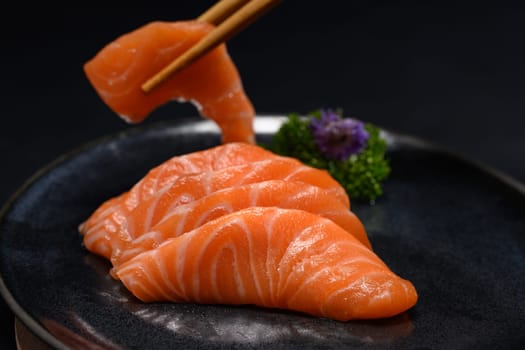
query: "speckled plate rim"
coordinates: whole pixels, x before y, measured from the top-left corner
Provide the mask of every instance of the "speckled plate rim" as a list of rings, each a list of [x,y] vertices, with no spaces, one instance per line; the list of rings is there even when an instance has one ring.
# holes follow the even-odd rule
[[[64,153],[39,169],[31,176],[9,197],[0,210],[0,224],[4,219],[4,217],[28,188],[47,173],[59,167],[63,163],[94,147],[116,139],[122,139],[133,136],[135,134],[161,128],[164,126],[182,128],[189,125],[194,131],[197,124],[198,130],[204,132],[219,132],[217,127],[212,121],[189,117],[176,121],[164,121],[134,126],[119,132],[111,133],[95,139]],[[525,197],[525,185],[513,177],[482,162],[474,160],[466,156],[424,139],[387,130],[382,130],[382,135],[388,143],[388,149],[392,151],[402,149],[406,147],[416,148],[428,152],[454,158],[461,162],[474,166],[478,170],[492,176],[518,193]],[[32,332],[47,344],[57,349],[70,349],[54,336],[35,320],[30,315],[17,301],[9,290],[0,271],[0,294],[15,316]],[[256,134],[266,135],[275,133],[286,117],[278,114],[260,114],[255,118],[254,127]]]

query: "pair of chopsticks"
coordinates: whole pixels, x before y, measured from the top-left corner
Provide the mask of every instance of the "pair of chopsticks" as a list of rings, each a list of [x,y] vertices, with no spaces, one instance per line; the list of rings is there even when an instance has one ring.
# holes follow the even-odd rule
[[[172,75],[186,67],[206,53],[220,44],[228,40],[280,2],[280,0],[221,0],[196,19],[196,20],[210,23],[217,26],[207,36],[203,38],[196,44],[173,61],[151,78],[144,83],[141,87],[144,92],[148,93]]]

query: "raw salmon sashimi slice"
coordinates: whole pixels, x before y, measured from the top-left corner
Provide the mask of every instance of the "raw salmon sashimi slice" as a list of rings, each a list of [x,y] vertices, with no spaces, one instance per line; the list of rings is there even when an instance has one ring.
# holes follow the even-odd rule
[[[165,187],[146,200],[141,202],[130,213],[114,212],[109,216],[98,218],[99,223],[94,223],[91,228],[84,232],[83,242],[86,248],[92,252],[110,259],[114,250],[122,248],[127,243],[150,229],[179,206],[201,198],[211,193],[225,188],[270,180],[301,181],[322,188],[349,209],[350,203],[348,196],[344,188],[324,170],[318,169],[308,166],[293,158],[279,156],[275,156],[269,159],[226,168],[214,171],[206,171],[179,177],[169,186]]]
[[[240,142],[232,142],[203,150],[173,157],[154,168],[150,170],[146,176],[133,186],[125,200],[126,208],[131,209],[135,207],[139,201],[146,200],[158,190],[172,183],[181,175],[195,174],[204,171],[217,170],[229,167],[272,158],[277,155],[259,146]]]
[[[119,37],[107,45],[92,58],[84,64],[84,71],[88,79],[102,100],[117,114],[128,122],[137,123],[142,121],[155,109],[171,100],[190,101],[195,105],[202,116],[216,122],[222,133],[223,143],[237,141],[254,143],[253,121],[255,113],[252,103],[246,95],[237,69],[227,52],[225,44],[220,45],[169,79],[147,94],[142,91],[141,85],[205,36],[215,27],[211,24],[195,21],[182,21],[170,22],[154,21]]]
[[[128,191],[105,202],[81,225],[81,231],[85,231],[90,229],[93,222],[97,221],[100,216],[107,215],[109,212],[117,210],[125,210],[129,211],[135,208],[138,203],[149,198],[160,189],[174,182],[179,176],[198,173],[209,170],[217,170],[256,161],[272,158],[275,154],[259,146],[240,142],[231,142],[206,149],[172,157],[152,169]]]
[[[341,202],[321,188],[303,182],[278,180],[270,180],[261,182],[232,187],[217,191],[189,203],[177,207],[165,217],[148,232],[138,236],[132,241],[121,249],[114,250],[111,259],[113,266],[117,266],[142,252],[155,248],[166,240],[178,236],[194,229],[209,221],[219,217],[245,208],[257,206],[271,206],[283,208],[304,210],[330,219],[354,236],[368,248],[372,248],[364,227],[360,220]]]
[[[215,219],[192,231],[166,241],[157,248],[138,255],[117,268],[116,273],[127,289],[139,299],[145,302],[166,301],[210,304],[252,304],[264,307],[292,310],[342,321],[390,317],[411,308],[417,301],[417,293],[411,282],[403,279],[390,270],[379,257],[340,227],[330,220],[302,210],[267,207],[251,207]]]
[[[128,191],[104,202],[94,211],[86,221],[79,225],[79,231],[83,234],[97,230],[103,225],[108,224],[107,229],[111,231],[112,222],[106,222],[106,218],[111,216],[118,217],[125,217],[141,202],[149,199],[160,189],[170,185],[180,176],[199,173],[204,171],[217,170],[229,167],[272,158],[275,154],[259,146],[240,142],[231,142],[206,149],[177,156],[171,158],[152,169]],[[109,246],[105,245],[99,246],[99,250],[107,250],[107,254],[110,254]]]

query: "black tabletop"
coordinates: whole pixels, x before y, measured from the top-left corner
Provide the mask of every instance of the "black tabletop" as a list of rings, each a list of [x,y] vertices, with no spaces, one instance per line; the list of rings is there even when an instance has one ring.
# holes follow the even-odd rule
[[[525,147],[525,49],[523,43],[525,32],[525,8],[504,6],[501,2],[474,6],[442,2],[407,2],[373,1],[347,2],[331,0],[316,2],[285,0],[277,7],[228,42],[228,49],[241,74],[244,86],[259,114],[305,113],[320,107],[342,108],[344,113],[395,131],[421,137],[495,168],[525,183],[525,163],[523,158]],[[102,103],[83,74],[82,65],[106,44],[121,35],[153,20],[172,21],[195,18],[215,1],[148,3],[148,6],[119,8],[70,6],[52,8],[16,5],[8,20],[3,22],[1,95],[3,99],[2,124],[0,128],[0,151],[4,160],[1,174],[0,199],[2,203],[37,170],[63,153],[96,138],[132,127],[114,114]],[[149,123],[197,114],[193,106],[174,102],[159,108],[143,123]],[[8,307],[1,304],[1,344],[14,348],[13,317]]]

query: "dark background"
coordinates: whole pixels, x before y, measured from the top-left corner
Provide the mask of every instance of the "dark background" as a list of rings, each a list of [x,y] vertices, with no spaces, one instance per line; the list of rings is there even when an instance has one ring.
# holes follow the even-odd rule
[[[315,1],[284,0],[281,4],[229,42],[228,49],[241,74],[245,89],[259,113],[305,113],[320,107],[341,107],[344,113],[395,131],[420,137],[498,169],[525,183],[524,141],[525,119],[525,9],[494,1],[490,6],[440,2],[342,1],[329,0]],[[215,1],[193,1],[150,2],[139,7],[66,7],[20,6],[5,14],[2,23],[1,85],[2,106],[0,130],[0,153],[2,157],[0,199],[1,204],[37,170],[63,153],[96,138],[132,127],[116,116],[103,104],[85,78],[81,66],[114,38],[153,20],[179,20],[195,18]],[[157,109],[144,123],[197,115],[192,105],[173,103]],[[13,317],[4,304],[0,306],[1,322],[1,342],[13,348]]]

